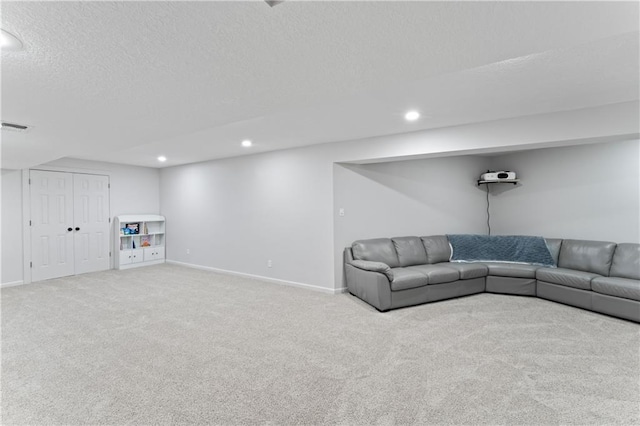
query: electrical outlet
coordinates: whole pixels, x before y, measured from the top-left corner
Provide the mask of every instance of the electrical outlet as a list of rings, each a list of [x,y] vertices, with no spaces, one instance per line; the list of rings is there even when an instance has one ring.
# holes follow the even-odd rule
[[[268,268],[272,268],[272,260],[268,260],[267,262],[267,266]]]
[[[339,211],[339,215],[340,217],[344,217],[345,216],[345,212],[344,208],[340,208]]]
[[[189,255],[190,253],[190,249],[186,249],[186,254]]]

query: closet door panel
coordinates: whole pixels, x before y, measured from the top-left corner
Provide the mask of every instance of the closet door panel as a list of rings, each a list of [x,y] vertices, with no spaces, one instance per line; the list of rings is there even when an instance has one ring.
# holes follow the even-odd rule
[[[74,237],[75,259],[75,273],[78,274],[109,269],[110,264],[109,259],[109,181],[107,176],[83,174],[73,174],[74,200]]]
[[[73,219],[73,177],[71,173],[53,172],[31,170],[30,178],[31,224],[30,228],[31,246],[31,281],[37,281],[66,276],[74,274],[74,248]]]

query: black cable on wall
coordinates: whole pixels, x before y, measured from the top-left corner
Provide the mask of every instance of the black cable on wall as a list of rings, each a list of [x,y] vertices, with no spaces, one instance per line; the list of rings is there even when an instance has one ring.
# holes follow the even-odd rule
[[[490,216],[490,207],[489,188],[489,184],[485,184],[486,191],[487,209],[487,219],[488,235],[491,235]]]

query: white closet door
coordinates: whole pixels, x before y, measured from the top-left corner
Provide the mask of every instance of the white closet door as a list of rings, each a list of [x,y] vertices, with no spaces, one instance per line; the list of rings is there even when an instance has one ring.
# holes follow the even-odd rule
[[[73,209],[73,177],[71,173],[36,171],[30,171],[31,223],[32,269],[32,281],[37,281],[70,275],[74,275],[74,252]]]
[[[74,200],[74,232],[75,273],[78,274],[109,269],[110,264],[109,259],[109,186],[108,176],[81,174],[73,174]]]

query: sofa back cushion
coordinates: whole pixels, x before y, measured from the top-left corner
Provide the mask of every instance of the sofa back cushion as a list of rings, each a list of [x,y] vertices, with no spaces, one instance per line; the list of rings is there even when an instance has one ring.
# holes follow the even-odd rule
[[[381,262],[386,264],[392,268],[401,266],[392,240],[387,238],[382,238],[378,239],[360,240],[354,242],[352,245],[352,253],[355,260],[364,260],[368,261]]]
[[[553,258],[555,265],[557,265],[559,260],[559,255],[561,247],[562,241],[562,239],[549,238],[545,238],[546,243],[552,258]]]
[[[563,240],[560,251],[558,265],[558,267],[594,273],[608,277],[612,261],[613,254],[615,250],[616,244],[612,242],[591,241],[581,240]]]
[[[449,261],[451,256],[451,249],[448,238],[442,234],[437,236],[433,236],[421,237],[422,242],[426,250],[427,256],[427,263],[431,264]]]
[[[426,264],[427,263],[427,254],[420,238],[418,237],[393,237],[392,241],[396,250],[400,266],[402,267]]]
[[[609,276],[640,280],[640,244],[622,243],[617,245],[614,253]]]

